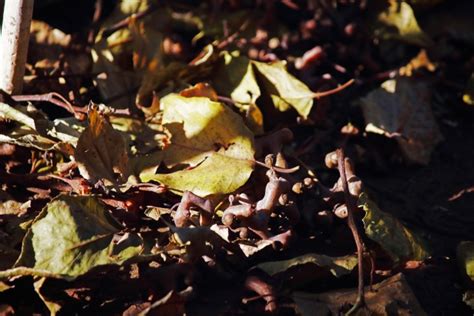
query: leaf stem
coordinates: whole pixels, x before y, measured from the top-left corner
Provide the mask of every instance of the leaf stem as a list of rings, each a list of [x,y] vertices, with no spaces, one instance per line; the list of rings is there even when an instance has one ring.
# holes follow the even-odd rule
[[[333,89],[321,92],[318,92],[314,93],[314,98],[319,98],[331,95],[339,92],[345,89],[354,83],[355,80],[354,79],[350,79],[350,80],[343,84]]]

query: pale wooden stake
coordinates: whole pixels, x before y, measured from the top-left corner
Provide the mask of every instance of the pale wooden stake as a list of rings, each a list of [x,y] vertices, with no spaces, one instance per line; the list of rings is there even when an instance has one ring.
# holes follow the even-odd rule
[[[27,55],[31,22],[34,0],[5,0],[2,30],[2,35],[0,41],[0,89],[12,94],[20,94],[22,90],[23,80]]]

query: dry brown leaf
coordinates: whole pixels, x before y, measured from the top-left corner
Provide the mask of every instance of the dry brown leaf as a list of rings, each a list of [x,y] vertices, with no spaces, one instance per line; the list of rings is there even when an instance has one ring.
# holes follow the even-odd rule
[[[99,112],[96,108],[92,108],[89,114],[89,125],[83,132],[79,138],[74,157],[78,164],[79,170],[82,176],[93,183],[98,181],[104,179],[115,185],[124,180],[128,174],[128,158],[125,141],[120,133],[114,130],[104,115]],[[117,178],[114,172],[118,172],[121,176]]]
[[[366,289],[365,299],[367,307],[361,310],[355,315],[363,315],[367,311],[369,315],[426,315],[409,285],[402,273],[400,273],[373,286],[372,290]],[[328,306],[332,314],[337,315],[341,312],[340,308],[346,304],[351,304],[355,301],[357,294],[357,289],[350,289],[346,290],[339,290],[318,294],[299,292],[293,293],[292,296],[300,310],[301,315],[308,315],[303,309],[312,302],[323,303]]]
[[[180,95],[186,97],[190,98],[191,97],[206,97],[210,99],[212,101],[217,101],[218,97],[217,93],[216,92],[209,84],[205,83],[198,83],[193,86],[189,88],[185,89],[180,92]]]

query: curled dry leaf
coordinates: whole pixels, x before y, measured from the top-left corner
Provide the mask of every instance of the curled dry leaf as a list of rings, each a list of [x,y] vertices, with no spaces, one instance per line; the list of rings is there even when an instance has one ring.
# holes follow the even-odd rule
[[[357,311],[356,315],[387,315],[426,315],[404,275],[400,273],[373,286],[372,289],[366,288],[365,295],[366,307]],[[331,315],[340,315],[342,307],[353,302],[357,295],[357,290],[348,289],[350,290],[339,290],[323,293],[318,293],[296,292],[291,295],[297,306],[297,310],[303,315],[315,315],[306,309],[309,306],[314,307],[324,303],[329,309]]]
[[[164,109],[163,118],[163,125],[172,133],[171,144],[162,152],[163,162],[167,167],[171,168],[187,163],[188,168],[164,174],[154,174],[154,170],[141,173],[140,178],[146,182],[152,180],[158,181],[176,192],[190,191],[199,196],[207,196],[213,194],[223,194],[233,192],[245,183],[249,178],[254,166],[254,141],[252,132],[245,126],[241,117],[224,105],[204,97],[194,97],[188,98],[174,94],[162,98],[161,103]]]
[[[93,183],[104,179],[115,185],[121,183],[128,176],[128,158],[126,144],[121,134],[114,129],[107,120],[105,116],[99,112],[96,108],[92,108],[89,114],[89,125],[83,132],[79,138],[74,157],[78,164],[79,170],[82,176]],[[121,177],[116,177],[114,172],[118,172]]]

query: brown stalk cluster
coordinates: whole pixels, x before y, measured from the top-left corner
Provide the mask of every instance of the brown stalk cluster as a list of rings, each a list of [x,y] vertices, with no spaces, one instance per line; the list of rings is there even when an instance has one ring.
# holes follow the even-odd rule
[[[291,174],[295,171],[289,168],[282,151],[283,145],[290,142],[294,136],[289,129],[284,129],[256,139],[257,157],[261,157],[266,153],[264,166],[268,169],[265,174],[266,182],[263,196],[257,200],[251,198],[244,192],[229,196],[228,205],[221,216],[222,223],[232,231],[238,233],[240,238],[245,239],[254,236],[260,239],[274,242],[274,246],[280,246],[284,250],[295,237],[293,227],[300,223],[303,218],[308,226],[332,226],[338,219],[346,221],[354,237],[357,248],[359,263],[359,295],[355,307],[359,307],[364,304],[363,293],[363,270],[362,266],[364,247],[354,219],[357,208],[357,199],[362,191],[362,182],[355,174],[353,163],[349,158],[345,157],[342,150],[337,150],[326,155],[325,162],[327,167],[331,169],[338,169],[340,177],[332,187],[326,187],[315,176],[302,179],[296,174]],[[184,227],[192,225],[201,226],[210,226],[213,222],[215,207],[209,199],[200,197],[190,192],[185,192],[173,218],[176,227]],[[246,282],[246,287],[250,290],[256,292],[267,301],[267,311],[276,311],[276,305],[275,293],[268,284],[250,275]],[[298,209],[298,197],[304,193],[313,195],[315,203],[310,207]],[[271,219],[276,217],[284,218],[287,224],[282,226],[275,232]],[[199,213],[199,223],[193,222],[191,208],[197,208]]]

